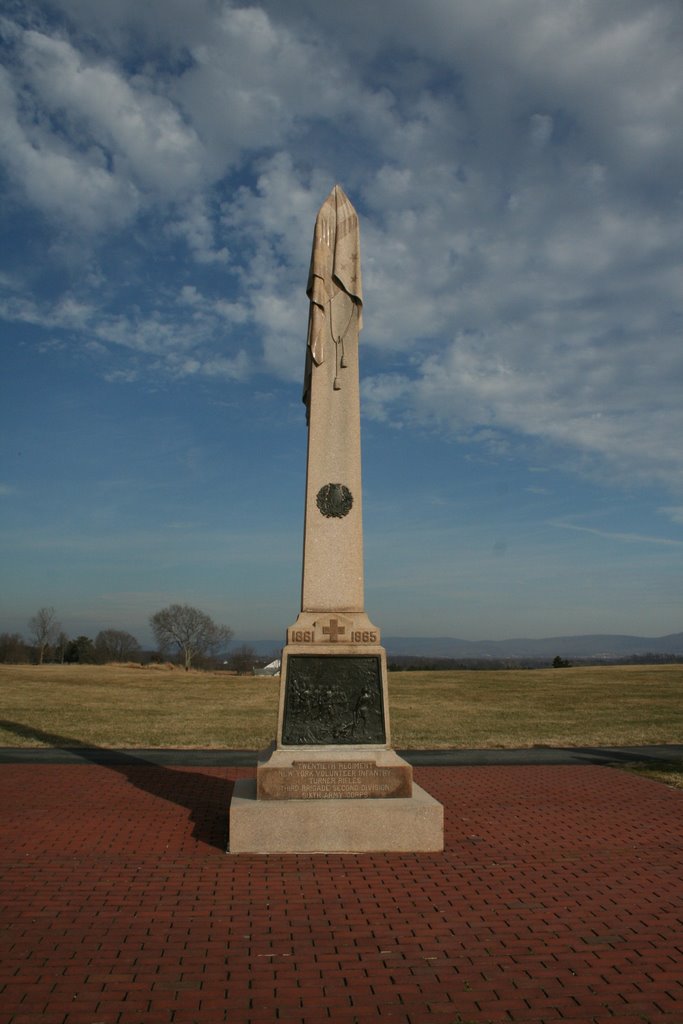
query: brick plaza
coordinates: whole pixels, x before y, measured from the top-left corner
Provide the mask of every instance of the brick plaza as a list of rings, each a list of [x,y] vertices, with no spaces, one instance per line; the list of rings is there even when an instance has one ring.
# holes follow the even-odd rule
[[[0,1023],[5,1024],[276,1024],[367,1024],[476,1024],[683,1024],[683,792],[602,766],[419,767],[415,780],[446,806],[446,849],[443,854],[226,856],[227,808],[234,779],[253,774],[249,768],[140,765],[8,764],[1,766]]]

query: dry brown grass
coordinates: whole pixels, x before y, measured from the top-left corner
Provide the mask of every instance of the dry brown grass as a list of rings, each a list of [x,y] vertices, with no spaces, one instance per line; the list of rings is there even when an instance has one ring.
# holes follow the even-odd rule
[[[483,672],[463,671],[391,674],[391,693],[393,740],[397,747],[436,748],[442,747],[507,748],[539,746],[633,745],[683,742],[683,665],[665,666],[592,666],[561,669]]]
[[[0,718],[15,724],[0,726],[0,745],[36,746],[85,745],[108,747],[181,747],[255,749],[268,743],[275,732],[278,682],[268,678],[239,677],[223,672],[186,671],[171,665],[146,666],[108,665],[103,666],[69,665],[18,666],[0,665]]]
[[[543,670],[415,672],[392,673],[389,680],[394,745],[399,748],[482,748],[501,747],[623,745],[683,742],[683,666],[620,666]],[[0,666],[0,746],[179,747],[257,749],[270,743],[276,730],[278,681],[265,677],[236,677],[223,672],[186,672],[174,666],[109,665],[105,666]]]

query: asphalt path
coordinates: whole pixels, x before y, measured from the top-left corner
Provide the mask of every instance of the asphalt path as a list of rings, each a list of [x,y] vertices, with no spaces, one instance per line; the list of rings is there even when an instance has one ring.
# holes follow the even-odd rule
[[[581,764],[606,765],[633,762],[665,762],[683,760],[683,744],[613,747],[599,746],[565,747],[536,747],[521,749],[468,749],[400,750],[396,751],[407,761],[414,766],[533,765],[577,765]],[[76,747],[0,747],[0,764],[94,764],[111,765],[132,764],[247,767],[255,766],[259,752],[252,750],[186,749],[149,748],[145,749],[114,749],[82,746]]]

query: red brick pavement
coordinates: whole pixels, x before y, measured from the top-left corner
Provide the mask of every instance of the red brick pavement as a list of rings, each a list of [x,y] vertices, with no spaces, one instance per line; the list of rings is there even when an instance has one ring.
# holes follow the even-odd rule
[[[0,768],[2,791],[0,929],[1,933],[0,1016],[1,1024],[275,1024],[354,1024],[464,1024],[556,1024],[683,1024],[683,793],[604,767],[458,767],[416,769],[416,779],[446,807],[446,852],[436,855],[225,856],[225,815],[233,780],[250,772],[232,768],[200,768],[9,765]]]

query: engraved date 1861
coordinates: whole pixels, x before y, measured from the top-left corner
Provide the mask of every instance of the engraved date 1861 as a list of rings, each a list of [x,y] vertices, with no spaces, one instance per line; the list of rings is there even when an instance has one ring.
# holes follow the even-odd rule
[[[314,639],[314,631],[311,629],[296,629],[291,631],[292,643],[305,643],[309,642],[312,643]]]

